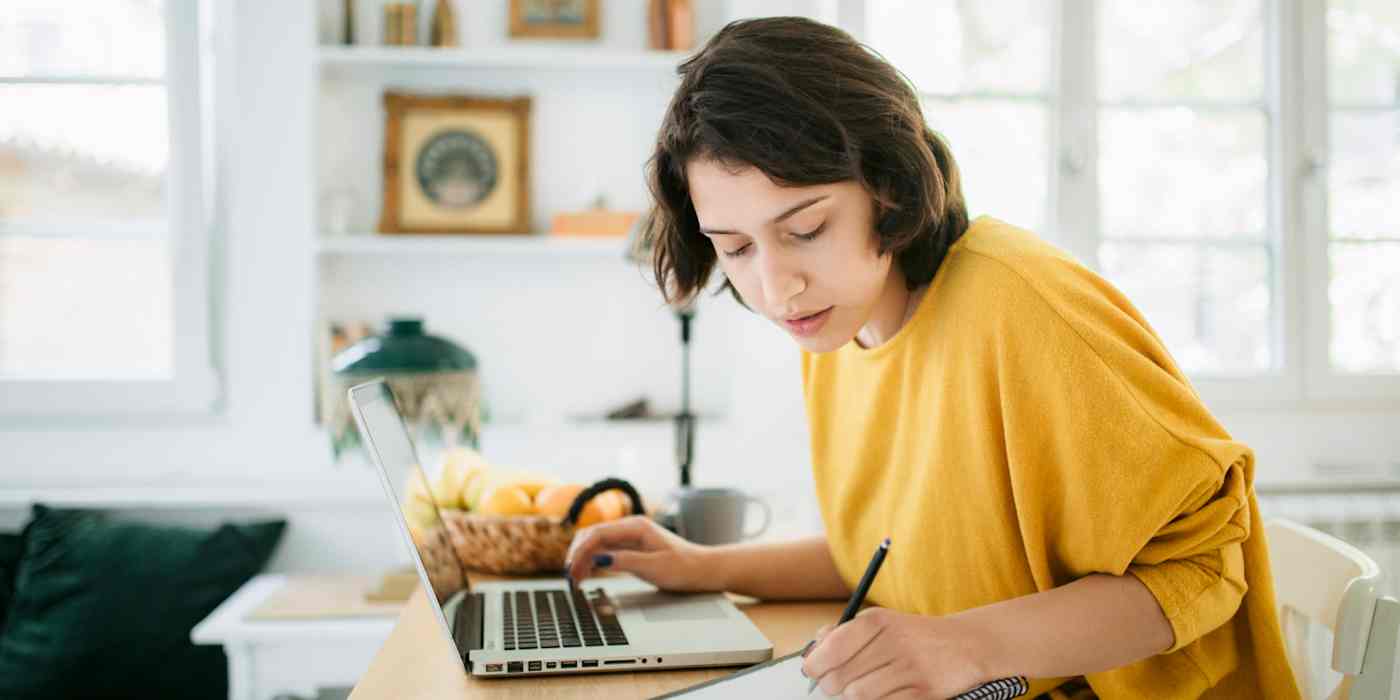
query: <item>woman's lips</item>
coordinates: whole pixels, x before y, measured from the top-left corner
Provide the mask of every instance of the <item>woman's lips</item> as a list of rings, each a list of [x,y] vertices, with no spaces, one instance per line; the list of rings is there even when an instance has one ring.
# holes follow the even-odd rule
[[[802,318],[791,320],[784,320],[783,324],[794,334],[800,336],[810,336],[819,331],[829,317],[833,306],[822,311]]]

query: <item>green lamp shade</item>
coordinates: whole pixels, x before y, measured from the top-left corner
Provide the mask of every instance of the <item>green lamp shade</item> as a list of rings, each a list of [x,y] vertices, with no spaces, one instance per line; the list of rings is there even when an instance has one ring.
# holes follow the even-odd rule
[[[336,354],[330,361],[336,394],[336,403],[328,424],[333,452],[337,458],[346,449],[359,443],[358,431],[350,414],[346,392],[352,385],[383,377],[393,393],[399,411],[408,427],[421,438],[451,446],[463,444],[479,447],[482,412],[477,360],[471,352],[452,341],[425,334],[423,320],[416,318],[391,318],[382,334],[365,338]]]
[[[477,370],[477,359],[468,350],[442,338],[425,334],[422,319],[395,318],[389,321],[387,331],[382,335],[366,338],[337,354],[332,360],[332,371],[338,375],[381,375],[391,373],[417,373],[471,371]]]

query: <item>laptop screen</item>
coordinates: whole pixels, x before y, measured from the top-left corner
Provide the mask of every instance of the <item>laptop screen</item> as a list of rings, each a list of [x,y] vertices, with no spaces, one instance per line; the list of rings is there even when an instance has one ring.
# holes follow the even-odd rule
[[[447,528],[433,497],[428,476],[420,465],[414,446],[388,386],[381,380],[350,388],[350,398],[365,449],[377,467],[413,551],[420,576],[433,593],[432,597],[445,614],[443,620],[454,640],[461,638],[455,631],[456,611],[463,593],[469,592],[469,583]]]

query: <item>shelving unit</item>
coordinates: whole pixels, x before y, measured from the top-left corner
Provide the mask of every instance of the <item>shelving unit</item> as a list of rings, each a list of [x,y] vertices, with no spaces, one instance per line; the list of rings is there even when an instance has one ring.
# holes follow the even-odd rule
[[[521,68],[551,70],[588,70],[605,69],[674,70],[688,54],[675,51],[629,51],[579,47],[556,48],[512,47],[465,49],[450,49],[423,47],[323,47],[318,49],[317,56],[320,66],[327,71],[336,72],[372,68],[449,69],[472,68]]]
[[[357,233],[344,235],[324,235],[318,239],[318,253],[322,258],[338,257],[391,255],[398,256],[428,256],[529,255],[559,257],[623,257],[625,239],[615,237],[575,238],[536,234],[504,235],[465,234],[459,235],[388,235],[373,233]]]
[[[308,56],[317,94],[310,125],[316,145],[310,259],[316,293],[315,318],[360,321],[397,313],[424,316],[430,332],[458,340],[483,359],[486,392],[498,392],[498,420],[485,428],[496,444],[526,444],[542,435],[562,435],[580,450],[638,442],[655,450],[673,430],[672,420],[614,422],[565,419],[562,413],[592,411],[630,396],[647,395],[659,407],[674,411],[676,323],[649,285],[649,269],[625,259],[626,237],[558,237],[546,233],[552,214],[587,208],[601,195],[617,210],[641,210],[648,200],[642,171],[678,76],[677,69],[694,52],[646,50],[645,3],[610,5],[599,41],[513,39],[507,36],[503,2],[476,7],[458,48],[319,43]],[[382,95],[385,90],[439,94],[530,95],[530,230],[507,234],[384,234],[376,232],[383,146]],[[703,434],[729,429],[724,386],[702,388]],[[328,223],[325,193],[349,193],[355,203],[344,230]],[[720,18],[733,9],[717,1],[700,3],[696,13]],[[725,322],[719,313],[708,313],[702,323],[713,327]],[[359,23],[361,36],[376,36],[373,23]],[[701,330],[701,337],[721,337],[726,328]]]

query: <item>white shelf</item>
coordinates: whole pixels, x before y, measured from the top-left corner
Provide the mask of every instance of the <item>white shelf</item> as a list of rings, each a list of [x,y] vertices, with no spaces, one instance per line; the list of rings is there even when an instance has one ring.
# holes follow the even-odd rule
[[[451,255],[523,255],[616,257],[620,260],[624,259],[625,239],[621,237],[563,237],[535,234],[504,235],[484,234],[454,234],[424,235],[363,233],[334,236],[329,235],[318,237],[317,248],[322,257],[340,257],[394,255],[432,256]]]
[[[350,47],[330,46],[319,48],[317,54],[321,68],[333,70],[351,70],[363,68],[529,68],[559,70],[602,69],[632,69],[673,71],[688,56],[689,52],[636,50],[632,51],[582,47],[519,47],[513,46],[484,48],[376,47]]]

